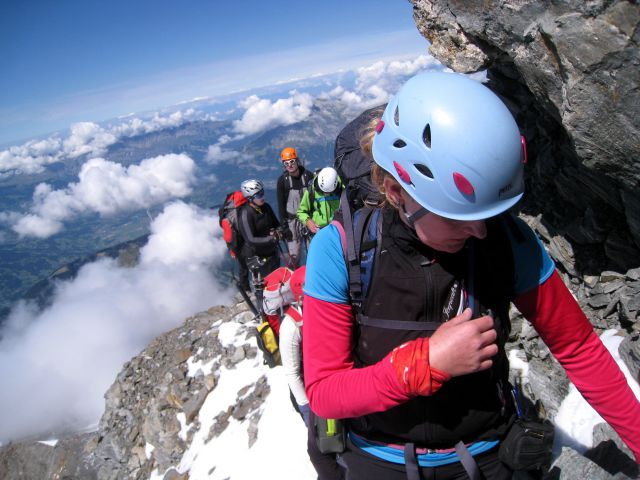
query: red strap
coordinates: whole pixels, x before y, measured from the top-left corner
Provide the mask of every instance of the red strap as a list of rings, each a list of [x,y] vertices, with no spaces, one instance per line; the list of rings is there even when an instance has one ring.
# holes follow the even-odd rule
[[[285,313],[286,314],[290,316],[297,323],[301,323],[303,320],[303,316],[295,307],[291,306],[289,306],[289,307]]]
[[[280,318],[277,314],[272,315],[266,314],[265,315],[266,320],[274,331],[277,339],[279,338],[280,322]]]
[[[240,190],[233,192],[232,197],[233,195],[233,201],[236,208],[241,206],[248,202]]]
[[[231,225],[231,224],[227,218],[226,218],[221,221],[221,225],[223,232],[223,238],[226,243],[231,243],[233,239],[233,231]]]

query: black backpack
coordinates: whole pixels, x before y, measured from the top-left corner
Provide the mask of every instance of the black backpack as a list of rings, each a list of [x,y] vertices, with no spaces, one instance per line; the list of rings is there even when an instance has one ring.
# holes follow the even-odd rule
[[[370,175],[371,169],[370,160],[361,152],[360,141],[364,130],[369,124],[373,118],[379,118],[383,112],[384,104],[367,110],[362,113],[343,128],[336,138],[334,155],[335,159],[334,166],[341,177],[347,192],[347,196],[351,210],[355,211],[366,204],[376,205],[381,202],[382,196],[376,187],[372,184]]]

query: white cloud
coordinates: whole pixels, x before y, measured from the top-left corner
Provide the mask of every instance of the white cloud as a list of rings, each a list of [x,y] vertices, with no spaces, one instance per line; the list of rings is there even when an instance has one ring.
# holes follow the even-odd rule
[[[337,97],[343,94],[345,90],[341,85],[338,85],[327,94],[331,97]]]
[[[112,259],[103,259],[84,266],[74,280],[62,282],[57,285],[52,305],[43,311],[37,311],[33,305],[21,303],[14,308],[0,335],[0,377],[4,381],[0,391],[0,443],[28,435],[82,428],[96,423],[104,409],[104,394],[125,362],[147,345],[155,336],[176,326],[187,316],[217,304],[229,303],[233,292],[223,288],[210,273],[210,267],[219,265],[227,252],[215,217],[193,206],[177,202],[167,206],[152,224],[149,242],[142,248],[140,264],[133,268],[122,268]]]
[[[65,189],[54,190],[47,184],[39,184],[35,189],[31,212],[15,221],[13,228],[20,236],[36,236],[42,238],[47,237],[60,231],[63,222],[73,216],[86,212],[95,212],[105,215],[127,210],[145,208],[172,198],[183,197],[191,193],[191,185],[195,180],[194,172],[195,164],[191,158],[184,154],[169,154],[143,160],[140,164],[127,167],[95,157],[81,166],[78,182],[69,184]]]
[[[221,144],[217,143],[208,147],[207,153],[205,157],[205,161],[211,164],[215,164],[236,158],[240,155],[238,152],[231,150],[224,150]]]
[[[182,265],[188,268],[196,268],[200,265],[209,262],[211,258],[224,252],[212,235],[214,228],[211,216],[181,202],[175,202],[165,208],[164,213],[155,219],[151,226],[151,236],[141,255],[141,265],[151,265],[157,262],[171,266]]]
[[[22,237],[28,236],[32,236],[40,238],[47,238],[61,231],[63,227],[63,223],[61,221],[48,217],[44,217],[34,214],[28,214],[18,218],[12,229]]]
[[[70,125],[70,135],[63,143],[64,152],[68,157],[73,158],[86,154],[100,155],[104,153],[107,147],[117,141],[117,137],[93,122],[81,122]]]
[[[373,81],[378,81],[386,72],[386,63],[382,61],[378,61],[371,65],[357,69],[358,78],[358,82],[362,82],[363,84],[367,84]]]
[[[220,137],[217,143],[209,146],[204,159],[208,164],[217,164],[224,161],[234,160],[236,163],[240,160],[246,160],[252,157],[246,153],[223,148],[229,141],[242,138],[244,135],[240,134],[233,138],[225,134]]]
[[[192,108],[183,111],[179,110],[172,113],[166,116],[162,116],[156,112],[153,117],[147,120],[143,120],[136,117],[128,121],[112,127],[112,131],[120,137],[131,137],[143,134],[159,131],[165,129],[178,127],[186,123],[200,119],[208,119],[209,117],[199,112]]]
[[[388,74],[393,75],[399,75],[412,76],[422,70],[435,67],[441,68],[441,64],[434,58],[428,55],[422,55],[412,60],[400,61],[391,61],[388,66],[387,69]]]
[[[347,107],[352,106],[355,108],[359,108],[364,103],[363,98],[359,95],[352,91],[343,91],[340,95],[340,99],[342,103],[344,103]]]
[[[57,137],[51,137],[44,140],[32,140],[20,146],[13,146],[6,150],[0,151],[0,177],[10,174],[30,174],[37,173],[43,170],[43,166],[60,161],[62,153],[62,141]]]
[[[211,120],[211,116],[190,108],[186,110],[179,110],[163,116],[157,112],[150,118],[144,119],[136,117],[124,119],[121,123],[111,124],[104,127],[92,122],[79,122],[71,125],[69,135],[63,141],[56,135],[43,140],[33,140],[19,146],[13,146],[0,152],[0,177],[19,174],[33,174],[43,172],[45,166],[69,158],[76,158],[83,155],[101,156],[107,152],[108,147],[121,139],[181,126],[186,123],[200,119]]]
[[[390,98],[400,87],[406,78],[423,70],[440,70],[444,67],[431,57],[424,54],[411,60],[386,62],[380,61],[356,70],[357,75],[354,90],[347,90],[339,86],[330,91],[327,95],[337,98],[344,104],[346,110],[350,112],[357,112],[388,102]]]
[[[251,95],[238,104],[246,110],[241,119],[233,122],[235,130],[241,134],[252,134],[260,132],[267,129],[282,125],[290,125],[301,121],[307,118],[311,113],[313,103],[313,99],[309,94],[292,91],[289,98],[276,100],[273,104],[269,99],[261,99],[255,95]]]

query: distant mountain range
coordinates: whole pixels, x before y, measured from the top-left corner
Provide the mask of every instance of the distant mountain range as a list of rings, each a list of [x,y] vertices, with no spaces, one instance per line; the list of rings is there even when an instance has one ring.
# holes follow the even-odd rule
[[[222,135],[235,136],[233,122],[239,116],[230,114],[226,120],[206,121],[198,120],[176,127],[128,138],[123,138],[109,147],[103,158],[126,166],[139,163],[144,159],[171,153],[184,153],[191,157],[197,165],[198,182],[190,195],[182,200],[207,208],[220,203],[225,193],[237,189],[245,178],[258,178],[264,181],[267,188],[267,198],[275,208],[275,183],[282,170],[278,159],[280,150],[286,146],[295,146],[307,166],[312,169],[333,164],[333,145],[337,133],[351,118],[343,113],[344,107],[336,101],[316,99],[310,115],[303,121],[287,126],[279,126],[223,144],[226,150],[237,152],[237,157],[215,163],[206,160],[208,146],[216,144]],[[162,205],[150,209],[125,212],[110,216],[101,216],[95,213],[87,214],[66,223],[63,231],[46,239],[20,238],[13,232],[5,229],[0,246],[0,310],[5,316],[12,304],[29,293],[27,297],[41,299],[43,280],[54,275],[62,265],[73,266],[93,257],[95,253],[147,235],[150,218],[159,212]],[[87,155],[47,165],[41,174],[0,177],[0,211],[27,211],[36,185],[45,181],[57,190],[77,181],[80,168],[89,157]]]

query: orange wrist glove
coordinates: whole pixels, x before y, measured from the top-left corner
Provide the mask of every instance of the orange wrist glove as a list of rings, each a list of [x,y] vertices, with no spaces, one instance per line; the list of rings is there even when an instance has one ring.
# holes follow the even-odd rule
[[[406,394],[413,395],[421,395],[428,396],[437,392],[442,386],[444,382],[450,380],[451,376],[448,374],[431,367],[429,363],[429,338],[420,338],[405,343],[397,347],[391,352],[390,361],[396,373],[398,379]]]

